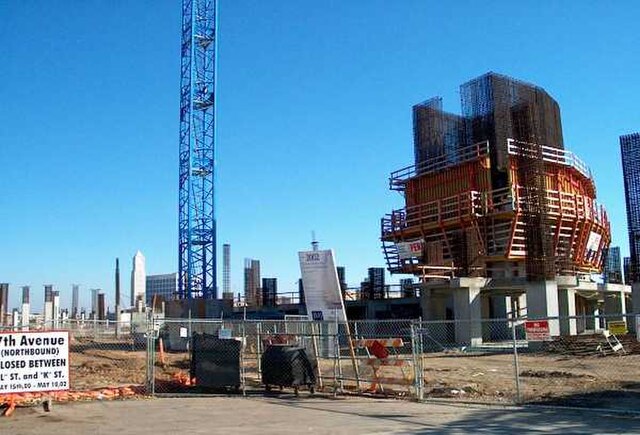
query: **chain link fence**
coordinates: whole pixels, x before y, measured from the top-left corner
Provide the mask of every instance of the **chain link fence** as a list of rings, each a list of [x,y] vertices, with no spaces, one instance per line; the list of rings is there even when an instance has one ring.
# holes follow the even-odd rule
[[[234,321],[173,319],[157,321],[149,338],[149,389],[152,394],[195,394],[223,392],[245,394],[283,392],[297,394],[355,394],[406,398],[414,400],[443,399],[457,401],[510,404],[529,403],[624,409],[634,409],[640,402],[640,347],[635,335],[632,317],[619,315],[536,319],[547,323],[550,334],[546,337],[535,337],[527,332],[525,323],[531,319],[497,319],[477,321],[428,321],[406,320],[354,321],[340,323],[292,320],[282,321]]]
[[[65,320],[53,322],[34,322],[27,326],[6,326],[1,329],[5,332],[26,332],[69,331],[69,389],[61,391],[0,394],[0,407],[4,407],[11,412],[17,406],[32,406],[44,403],[49,405],[53,401],[62,402],[75,401],[121,399],[149,394],[148,381],[152,375],[147,371],[152,364],[147,344],[148,340],[153,345],[153,336],[148,333],[150,328],[145,318],[140,322],[121,322],[90,320]]]
[[[463,321],[378,320],[342,323],[299,320],[272,320],[157,319],[133,324],[102,321],[64,321],[57,325],[31,325],[30,330],[64,329],[70,331],[70,379],[72,391],[109,391],[129,388],[140,394],[181,395],[217,393],[246,394],[273,394],[288,393],[304,396],[314,394],[383,396],[409,399],[512,404],[531,403],[629,410],[637,410],[640,405],[640,346],[635,333],[635,317],[630,315],[608,315],[531,319],[502,319]],[[549,334],[534,334],[529,326],[542,326]]]

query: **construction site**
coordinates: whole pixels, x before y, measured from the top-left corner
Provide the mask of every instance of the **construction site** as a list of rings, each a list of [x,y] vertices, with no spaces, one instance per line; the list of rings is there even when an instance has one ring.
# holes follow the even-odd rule
[[[389,190],[401,196],[402,207],[384,215],[371,238],[381,243],[386,269],[373,266],[357,291],[346,287],[344,267],[336,266],[333,249],[320,250],[314,234],[311,249],[298,251],[301,280],[296,298],[278,295],[276,278],[261,278],[259,260],[245,259],[245,296],[242,304],[235,302],[229,271],[230,244],[223,246],[223,296],[218,296],[217,257],[218,240],[215,205],[216,79],[218,13],[216,0],[186,0],[182,3],[177,212],[178,222],[177,246],[178,272],[145,278],[145,258],[139,250],[133,258],[130,308],[121,301],[119,259],[115,271],[115,314],[109,319],[104,293],[94,290],[95,307],[92,317],[76,316],[78,285],[74,285],[74,315],[60,315],[60,293],[45,285],[44,315],[30,317],[29,285],[23,287],[22,311],[8,315],[9,283],[0,285],[0,370],[0,405],[8,417],[18,408],[62,402],[204,396],[210,400],[234,397],[283,400],[298,404],[323,399],[357,400],[402,399],[405,409],[418,403],[569,406],[635,412],[640,404],[640,320],[632,304],[632,292],[640,297],[639,286],[601,278],[613,236],[607,212],[597,199],[596,180],[588,165],[565,145],[559,104],[542,87],[491,71],[460,85],[461,113],[445,112],[441,96],[412,106],[414,163],[389,174]],[[57,364],[62,368],[51,377],[27,369],[22,357],[42,357],[28,368]],[[41,349],[36,334],[57,334],[58,344]],[[170,289],[146,302],[148,286],[153,281]],[[403,279],[394,293],[384,280],[386,272]]]
[[[391,173],[390,189],[404,195],[405,207],[385,215],[381,222],[383,249],[390,273],[413,274],[421,280],[422,316],[428,320],[473,320],[514,317],[595,316],[605,312],[625,313],[632,288],[617,284],[596,284],[590,277],[602,270],[603,259],[610,242],[610,226],[605,208],[597,203],[595,181],[587,165],[574,153],[565,149],[558,103],[541,87],[494,73],[487,73],[460,86],[462,115],[443,112],[441,98],[436,97],[413,107],[415,164]],[[573,321],[553,325],[552,335],[577,333],[598,328],[592,321],[580,325]],[[456,340],[461,343],[479,343],[489,336],[478,327],[456,331]]]

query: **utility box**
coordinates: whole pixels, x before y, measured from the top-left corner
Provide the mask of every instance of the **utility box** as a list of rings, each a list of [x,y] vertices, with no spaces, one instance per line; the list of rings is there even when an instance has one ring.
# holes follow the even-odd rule
[[[285,387],[293,387],[297,396],[299,386],[307,386],[313,395],[315,390],[316,378],[315,374],[316,370],[316,362],[310,360],[304,347],[289,345],[273,344],[275,345],[268,345],[261,358],[262,378],[262,382],[268,392],[272,386]]]
[[[202,334],[194,333],[192,337],[191,364],[190,372],[192,379],[196,378],[196,386],[206,388],[234,388],[238,391],[242,383],[241,380],[240,359],[242,342],[234,339],[221,339],[214,335],[203,333]]]

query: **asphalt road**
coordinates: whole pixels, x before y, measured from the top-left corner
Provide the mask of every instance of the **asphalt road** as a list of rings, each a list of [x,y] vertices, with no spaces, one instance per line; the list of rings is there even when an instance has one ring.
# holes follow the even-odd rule
[[[465,433],[560,433],[564,434],[577,433],[640,433],[640,416],[609,415],[594,411],[577,411],[565,409],[496,407],[428,403],[422,404],[404,401],[361,398],[283,397],[248,397],[172,398],[56,404],[51,412],[46,413],[40,408],[18,408],[10,418],[0,418],[0,434],[30,435],[53,434],[107,434],[111,435],[210,434],[299,434],[303,433],[324,434],[359,434],[382,433],[406,434]]]

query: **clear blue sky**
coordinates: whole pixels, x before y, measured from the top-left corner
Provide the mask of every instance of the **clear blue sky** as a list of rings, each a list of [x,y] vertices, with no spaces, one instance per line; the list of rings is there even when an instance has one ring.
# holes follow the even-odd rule
[[[243,257],[261,259],[263,275],[278,277],[280,291],[294,290],[299,273],[296,252],[308,246],[312,228],[323,246],[336,249],[338,263],[347,267],[347,282],[357,285],[369,266],[383,266],[379,238],[379,217],[402,204],[402,196],[387,190],[387,173],[412,163],[411,105],[434,95],[443,95],[447,110],[459,111],[458,84],[491,70],[535,83],[545,88],[561,105],[566,146],[584,158],[595,173],[599,199],[607,206],[612,223],[613,239],[627,254],[626,223],[618,135],[640,130],[640,39],[638,2],[564,1],[463,1],[400,1],[220,0],[218,100],[217,189],[219,253],[223,242],[231,243],[233,288],[241,292]],[[138,248],[147,256],[147,273],[165,273],[177,270],[177,178],[180,5],[178,1],[14,1],[0,0],[0,281],[11,282],[12,302],[17,302],[19,285],[30,284],[35,308],[40,309],[44,283],[53,283],[61,291],[64,306],[70,302],[71,282],[82,284],[82,305],[89,306],[89,288],[104,288],[112,305],[114,257],[123,262],[122,283],[128,295],[131,258]]]

